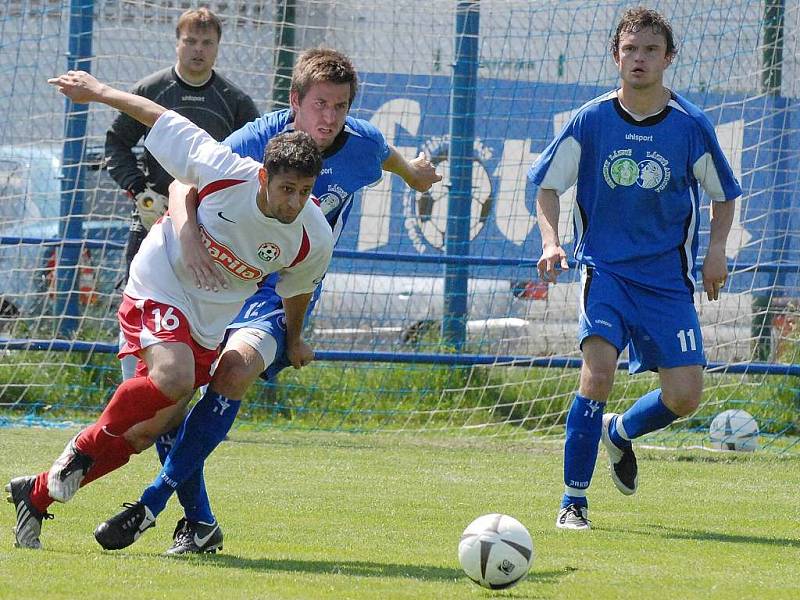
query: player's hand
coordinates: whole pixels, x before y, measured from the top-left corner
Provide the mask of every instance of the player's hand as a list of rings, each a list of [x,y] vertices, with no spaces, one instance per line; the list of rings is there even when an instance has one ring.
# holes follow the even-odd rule
[[[709,247],[703,263],[702,273],[703,277],[703,285],[709,301],[718,300],[722,289],[726,283],[728,274],[727,261],[724,246],[718,245]]]
[[[154,223],[164,215],[168,208],[168,198],[152,189],[148,188],[135,195],[134,199],[141,221],[146,230],[149,231]]]
[[[437,173],[434,165],[428,160],[422,151],[416,158],[409,161],[412,171],[412,175],[411,179],[408,183],[412,188],[419,192],[427,192],[433,184],[442,180],[442,176]]]
[[[300,339],[293,343],[287,341],[286,354],[289,361],[295,369],[299,369],[307,365],[314,360],[314,353],[312,347],[303,340]]]
[[[87,72],[70,70],[66,73],[53,78],[48,79],[48,83],[55,86],[59,92],[63,94],[76,103],[87,103],[97,100],[101,95],[102,91],[105,86]]]
[[[537,263],[537,269],[541,279],[549,283],[556,283],[559,271],[565,271],[569,269],[566,253],[560,245],[550,244],[546,244],[543,248],[542,254]]]
[[[228,283],[209,253],[201,238],[199,229],[195,229],[193,233],[183,232],[179,237],[183,262],[187,269],[193,274],[197,289],[204,289],[217,292],[222,288],[227,289]],[[190,229],[186,226],[185,230]]]
[[[220,288],[227,289],[229,283],[210,255],[201,237],[199,227],[185,222],[177,232],[184,264],[193,276],[196,288],[218,292]],[[170,194],[175,201],[175,194],[185,193],[187,199],[191,199],[197,205],[197,189],[186,187],[185,192],[180,191],[181,186],[177,186],[174,180],[170,186]],[[173,228],[177,224],[173,218]]]

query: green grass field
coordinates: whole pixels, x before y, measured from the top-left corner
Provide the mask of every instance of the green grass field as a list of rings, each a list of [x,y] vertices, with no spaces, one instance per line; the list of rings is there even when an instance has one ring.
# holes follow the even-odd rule
[[[577,598],[581,599],[654,598],[782,598],[800,598],[800,531],[796,499],[800,484],[800,456],[726,455],[695,451],[640,450],[640,490],[634,498],[620,495],[609,480],[602,449],[591,492],[592,532],[556,531],[554,520],[561,489],[561,448],[557,445],[490,438],[403,437],[347,434],[249,432],[238,430],[212,457],[206,473],[217,514],[225,532],[225,550],[217,555],[180,558],[162,557],[180,513],[174,501],[136,545],[120,552],[103,552],[91,536],[95,525],[115,513],[122,502],[134,500],[157,471],[154,451],[135,457],[128,466],[85,488],[70,504],[52,506],[57,519],[43,523],[43,551],[13,549],[13,507],[3,502],[0,514],[0,598],[190,598],[351,599]],[[477,515],[504,511],[527,525],[534,540],[536,558],[528,578],[511,591],[491,592],[472,584],[461,572],[455,552],[462,529]],[[0,430],[0,480],[46,469],[75,431],[26,428]]]

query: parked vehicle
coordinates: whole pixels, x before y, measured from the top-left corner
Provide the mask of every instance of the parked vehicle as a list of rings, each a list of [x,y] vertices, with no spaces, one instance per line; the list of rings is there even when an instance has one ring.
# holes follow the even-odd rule
[[[0,316],[37,316],[44,313],[44,305],[55,292],[54,272],[66,217],[61,215],[61,145],[54,144],[31,146],[0,145],[0,265]],[[84,196],[81,239],[110,241],[124,244],[127,234],[130,202],[101,167],[100,153],[87,152],[84,173]],[[102,247],[96,248],[83,247],[79,266],[83,286],[87,285],[88,269],[92,269],[94,289],[112,287],[119,276],[122,260],[121,248]]]

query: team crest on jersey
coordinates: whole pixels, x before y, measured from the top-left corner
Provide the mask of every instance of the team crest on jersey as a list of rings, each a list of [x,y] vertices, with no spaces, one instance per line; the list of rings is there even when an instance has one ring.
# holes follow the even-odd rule
[[[634,160],[632,149],[619,149],[610,154],[604,162],[603,169],[603,176],[608,186],[613,189],[619,186],[628,187],[637,185],[643,189],[653,190],[657,192],[663,191],[669,182],[671,175],[668,161],[656,151],[647,151],[645,160]]]
[[[219,264],[234,276],[246,281],[260,280],[264,277],[265,273],[258,268],[248,264],[239,258],[230,248],[214,239],[201,224],[200,228],[201,240],[207,249],[209,254],[215,262]]]
[[[261,245],[258,250],[257,255],[263,260],[268,262],[272,261],[276,259],[280,256],[281,252],[280,247],[272,242],[268,242]]]
[[[337,184],[330,184],[328,187],[328,191],[318,198],[318,203],[324,215],[326,216],[340,207],[346,199],[348,195],[346,191]]]

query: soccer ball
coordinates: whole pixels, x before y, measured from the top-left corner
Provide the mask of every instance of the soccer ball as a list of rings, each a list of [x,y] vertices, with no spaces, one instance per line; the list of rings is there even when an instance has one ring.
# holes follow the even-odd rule
[[[522,580],[532,564],[534,556],[533,543],[529,532],[519,521],[507,515],[497,514],[488,514],[477,518],[464,529],[458,548],[458,555],[461,566],[471,580],[484,587],[497,590],[512,587]]]
[[[717,449],[741,451],[755,451],[759,445],[759,427],[753,416],[741,409],[731,409],[718,414],[711,423],[709,431],[712,446]]]

